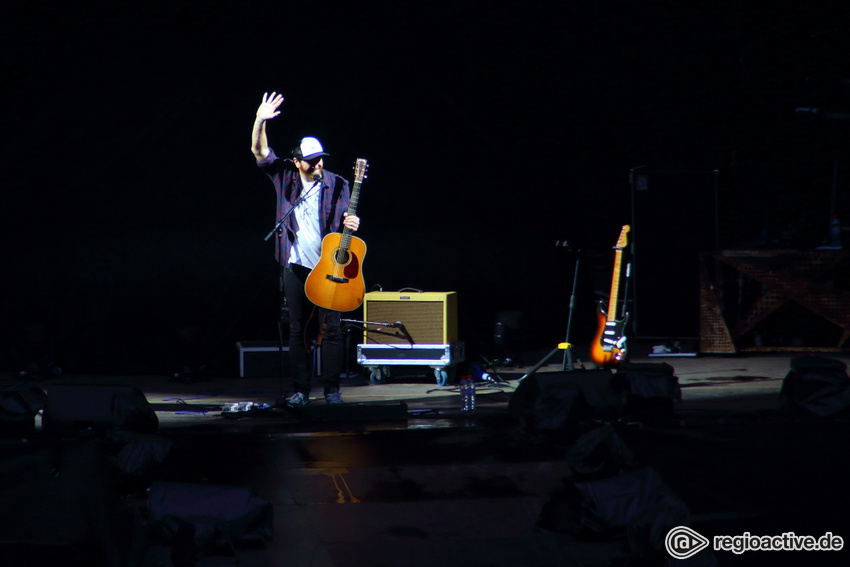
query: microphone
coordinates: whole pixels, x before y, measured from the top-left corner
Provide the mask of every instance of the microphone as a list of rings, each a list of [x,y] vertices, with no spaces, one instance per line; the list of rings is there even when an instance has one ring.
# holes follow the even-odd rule
[[[313,183],[317,183],[321,181],[321,175],[317,173],[314,173],[312,177],[312,180],[315,182]]]

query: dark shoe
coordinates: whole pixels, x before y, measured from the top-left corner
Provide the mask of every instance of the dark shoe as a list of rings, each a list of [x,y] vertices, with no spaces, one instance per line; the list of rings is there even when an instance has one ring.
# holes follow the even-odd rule
[[[301,393],[296,391],[286,402],[286,406],[290,408],[298,408],[306,406],[309,401],[309,397]]]
[[[342,397],[339,391],[333,391],[335,392],[330,392],[325,395],[326,405],[342,405],[343,401]]]

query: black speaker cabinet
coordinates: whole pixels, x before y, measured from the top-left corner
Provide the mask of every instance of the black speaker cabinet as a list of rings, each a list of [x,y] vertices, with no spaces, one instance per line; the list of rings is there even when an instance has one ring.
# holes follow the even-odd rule
[[[641,338],[697,338],[699,334],[699,256],[701,252],[719,249],[718,210],[718,170],[663,170],[643,168],[632,168],[630,176],[632,195],[632,222],[630,238],[633,264],[633,302],[629,309],[634,337]]]
[[[513,394],[508,405],[510,411],[519,416],[521,420],[535,428],[557,429],[570,422],[591,419],[595,417],[603,419],[616,419],[624,414],[625,404],[615,384],[613,372],[606,369],[595,370],[556,372],[538,372],[522,379]]]
[[[457,309],[457,292],[371,292],[365,294],[364,305],[364,319],[368,322],[367,327],[368,331],[364,334],[364,344],[408,344],[409,342],[398,327],[387,327],[383,325],[401,323],[415,344],[455,344],[458,340]]]

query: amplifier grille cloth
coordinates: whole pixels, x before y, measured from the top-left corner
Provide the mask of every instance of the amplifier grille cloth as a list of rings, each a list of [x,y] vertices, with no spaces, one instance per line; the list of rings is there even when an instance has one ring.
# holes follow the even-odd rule
[[[402,323],[415,343],[422,344],[440,344],[444,342],[443,302],[409,301],[368,301],[366,306],[368,321],[373,322]],[[368,333],[366,342],[383,344],[408,343],[405,338],[382,335],[375,333]],[[383,329],[390,332],[395,329]]]

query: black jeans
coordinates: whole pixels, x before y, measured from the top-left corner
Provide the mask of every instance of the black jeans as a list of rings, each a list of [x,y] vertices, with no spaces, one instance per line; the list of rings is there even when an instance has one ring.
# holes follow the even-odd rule
[[[290,264],[283,268],[284,291],[289,311],[289,353],[295,391],[309,396],[314,373],[313,354],[317,341],[321,346],[321,376],[325,394],[338,391],[344,359],[340,313],[315,306],[305,295],[304,285],[310,270],[302,266]]]

